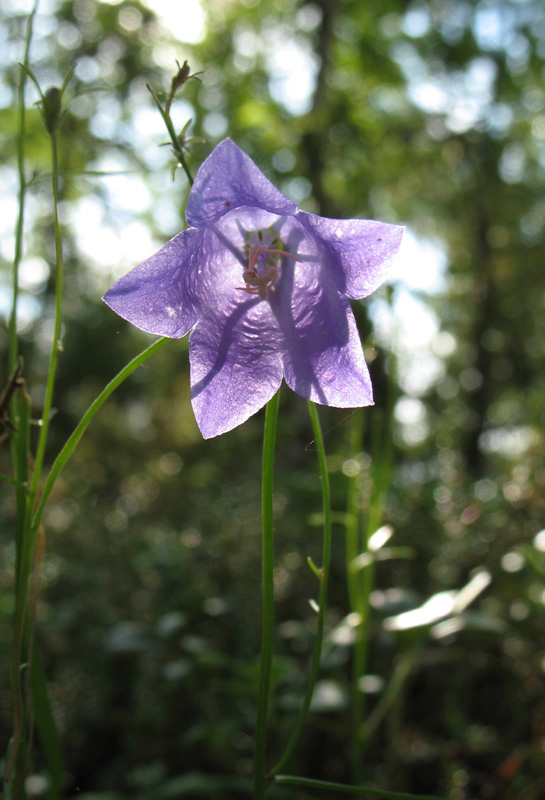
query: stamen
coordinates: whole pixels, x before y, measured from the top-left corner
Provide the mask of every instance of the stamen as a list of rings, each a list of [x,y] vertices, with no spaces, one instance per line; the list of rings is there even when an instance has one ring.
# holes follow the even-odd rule
[[[243,275],[246,285],[245,287],[236,287],[240,290],[253,294],[257,294],[261,300],[267,299],[268,291],[272,288],[278,277],[278,265],[277,260],[268,258],[264,269],[260,269],[259,260],[261,256],[276,257],[286,256],[298,262],[302,260],[287,251],[273,248],[269,248],[261,244],[257,246],[251,244],[248,249],[248,268],[243,271]],[[260,230],[257,234],[261,242],[262,239],[262,233]]]

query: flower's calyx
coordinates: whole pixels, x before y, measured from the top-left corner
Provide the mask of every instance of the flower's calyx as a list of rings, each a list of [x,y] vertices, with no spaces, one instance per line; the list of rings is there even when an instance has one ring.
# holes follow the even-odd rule
[[[63,97],[66,89],[73,75],[76,65],[73,65],[66,75],[61,87],[51,86],[44,94],[32,69],[26,65],[20,64],[22,68],[35,85],[41,98],[35,103],[40,109],[45,127],[51,137],[55,136],[65,111],[63,108]]]
[[[257,237],[259,244],[246,242],[244,249],[248,264],[247,268],[243,270],[242,276],[247,286],[237,288],[248,293],[258,295],[260,300],[266,300],[279,275],[281,257],[287,257],[299,262],[301,259],[283,249],[283,243],[279,240],[274,231],[266,231],[265,237],[262,230],[258,230]],[[252,240],[257,236],[253,233]]]

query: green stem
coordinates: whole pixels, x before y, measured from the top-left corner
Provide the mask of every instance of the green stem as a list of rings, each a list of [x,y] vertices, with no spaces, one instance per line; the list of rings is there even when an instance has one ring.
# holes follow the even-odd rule
[[[54,216],[54,228],[56,263],[55,308],[55,317],[52,346],[44,400],[43,415],[31,483],[26,502],[25,522],[19,544],[17,565],[15,642],[21,644],[23,637],[23,627],[27,608],[28,594],[28,585],[38,526],[31,530],[29,523],[32,515],[38,491],[47,440],[60,342],[62,311],[62,245],[58,212],[58,156],[56,136],[53,132],[51,136],[52,160],[52,185]],[[20,650],[14,649],[14,657],[19,659],[21,655]]]
[[[311,665],[309,682],[296,725],[283,755],[269,774],[269,777],[277,774],[286,764],[293,752],[299,740],[307,718],[319,670],[322,646],[331,555],[331,502],[329,478],[322,433],[318,413],[315,405],[309,401],[308,406],[317,447],[322,490],[323,515],[324,519],[323,538],[323,564],[320,576],[320,584],[318,618],[315,645]]]
[[[25,487],[28,470],[30,399],[24,390],[17,399],[18,415],[18,434],[14,443],[14,471],[18,478],[17,493],[16,565],[15,594],[16,598],[13,631],[10,680],[13,729],[11,748],[5,771],[5,782],[9,786],[12,772],[17,762],[20,746],[24,741],[24,721],[23,678],[21,669],[26,604],[26,592],[22,591],[23,574],[23,566],[26,562],[25,535],[27,522],[26,495]]]
[[[264,432],[262,471],[262,638],[259,688],[255,737],[254,766],[254,800],[263,800],[266,795],[267,786],[266,771],[266,729],[273,647],[274,621],[274,588],[273,573],[274,563],[273,494],[274,455],[279,399],[279,391],[267,404]]]
[[[366,568],[357,574],[358,592],[356,609],[359,619],[355,644],[353,674],[353,707],[354,729],[355,733],[359,730],[365,716],[366,698],[364,693],[359,686],[359,680],[366,673],[368,657],[369,639],[370,597],[374,583],[375,565],[373,560]],[[376,528],[372,520],[375,516],[370,508],[369,520],[364,533],[361,552],[368,553],[369,539]],[[363,753],[361,749],[362,742],[359,742],[360,746],[359,751],[355,757],[355,777],[359,782],[363,776]]]
[[[13,264],[13,291],[8,340],[8,373],[13,374],[19,362],[19,347],[17,335],[18,302],[19,292],[19,271],[23,250],[24,213],[26,192],[25,165],[26,112],[25,103],[25,92],[34,18],[37,10],[38,0],[36,0],[27,20],[24,54],[18,87],[18,117],[17,162],[19,189],[18,194],[18,213],[15,231],[15,244]],[[26,483],[28,476],[29,430],[30,420],[30,403],[24,384],[14,394],[10,404],[10,413],[13,419],[17,419],[17,428],[12,432],[11,442],[14,482],[16,486],[15,574],[15,595],[18,595],[20,570],[27,523],[27,504]],[[24,717],[23,686],[20,665],[22,649],[23,619],[18,622],[21,613],[16,602],[11,657],[10,691],[11,695],[13,733],[5,766],[6,776],[5,797],[18,793],[17,782],[11,781],[11,775],[18,760],[19,746],[24,741]]]
[[[107,385],[89,407],[54,461],[40,496],[40,500],[33,517],[30,531],[20,549],[20,557],[18,562],[16,594],[16,608],[14,628],[14,640],[12,662],[12,679],[15,704],[21,696],[20,662],[22,650],[24,626],[27,612],[29,584],[33,555],[43,513],[48,499],[58,476],[78,444],[90,422],[115,389],[154,353],[170,340],[166,338],[162,338],[156,341],[125,366]],[[12,754],[7,772],[9,777],[17,753],[18,745],[22,736],[22,704],[15,707],[18,716],[16,721]]]
[[[20,72],[19,95],[19,120],[17,154],[19,187],[19,206],[15,237],[15,247],[13,267],[13,296],[9,327],[9,371],[11,375],[19,362],[17,331],[17,315],[19,284],[19,268],[23,250],[24,211],[26,191],[25,170],[25,134],[26,124],[25,91],[34,18],[38,7],[38,0],[36,1],[27,21],[26,39],[23,63]],[[13,419],[17,419],[17,425],[11,436],[11,445],[14,479],[16,486],[16,529],[15,533],[16,555],[16,592],[17,590],[28,518],[27,493],[30,413],[30,400],[23,385],[22,389],[14,394],[10,406],[10,413]]]
[[[162,117],[170,137],[173,148],[182,168],[183,168],[190,185],[191,187],[194,182],[192,175],[187,164],[183,150],[179,143],[173,123],[170,116],[169,109],[163,107],[150,83],[146,84],[152,96]]]
[[[53,336],[41,424],[29,497],[29,508],[32,509],[38,491],[48,435],[59,351],[62,349],[61,340],[63,273],[61,232],[58,214],[59,193],[58,188],[58,152],[56,135],[53,131],[51,138],[52,170],[52,186],[54,221],[55,255],[56,268],[55,275],[55,315]]]
[[[32,522],[25,546],[21,548],[21,559],[18,577],[16,606],[20,614],[19,624],[23,622],[27,599],[28,585],[35,543],[43,513],[48,499],[59,474],[74,451],[82,436],[92,419],[115,389],[138,367],[170,339],[162,338],[156,341],[125,366],[107,385],[89,407],[56,458],[45,482]]]
[[[46,479],[32,522],[32,530],[35,536],[41,520],[45,506],[58,476],[75,449],[89,424],[104,403],[115,390],[119,386],[140,366],[152,355],[170,340],[165,337],[154,342],[140,354],[133,359],[111,380],[91,404],[68,439],[56,458]]]
[[[23,242],[24,212],[26,186],[24,166],[25,156],[25,137],[26,123],[25,92],[27,73],[25,69],[28,65],[34,18],[37,10],[38,0],[35,0],[34,6],[28,18],[27,23],[24,57],[19,86],[18,102],[19,124],[18,128],[17,157],[19,188],[19,205],[17,222],[15,234],[15,248],[13,266],[13,294],[9,328],[9,374],[11,374],[17,365],[18,355],[17,326],[17,313],[19,286],[19,267],[22,256]]]
[[[363,742],[368,741],[393,705],[400,693],[415,665],[415,655],[412,649],[401,657],[396,667],[393,675],[386,689],[372,712],[362,724],[358,733],[358,738]]]
[[[368,667],[370,600],[375,578],[375,563],[373,559],[364,570],[356,571],[357,579],[354,584],[357,588],[356,604],[355,609],[359,617],[358,635],[354,646],[353,683],[353,705],[352,709],[353,727],[353,777],[356,782],[361,783],[364,777],[365,751],[368,741],[362,734],[366,709],[366,697],[359,687],[359,680],[366,672]],[[367,519],[359,549],[362,554],[368,553],[370,536],[382,525],[383,516],[382,499],[391,475],[392,461],[392,440],[389,434],[390,426],[385,422],[391,418],[392,410],[392,386],[389,387],[384,417],[375,416],[371,429],[371,474],[374,484],[372,497],[367,513]]]
[[[276,784],[297,786],[305,788],[322,790],[332,792],[359,795],[367,795],[368,797],[383,798],[386,800],[447,800],[447,798],[434,795],[428,795],[414,794],[377,789],[370,786],[354,786],[338,783],[297,777],[286,775],[277,775],[274,780]]]
[[[360,727],[364,714],[365,698],[359,688],[359,680],[365,669],[367,653],[367,624],[368,612],[369,576],[353,567],[359,555],[366,552],[369,533],[369,525],[364,537],[361,521],[361,475],[355,474],[349,480],[347,496],[346,533],[346,565],[349,601],[351,611],[357,615],[359,620],[354,648],[354,660],[352,670],[352,720],[353,736],[351,748],[354,778],[360,784],[363,779],[363,762],[360,744],[356,734]],[[363,414],[355,415],[351,428],[350,439],[350,453],[355,454],[361,450],[363,429]],[[369,567],[362,572],[369,572]]]
[[[348,483],[346,521],[345,525],[346,541],[346,567],[350,608],[355,613],[358,603],[358,593],[359,575],[351,566],[360,553],[360,536],[361,514],[360,502],[361,490],[361,475],[358,473],[351,476]],[[349,453],[354,455],[361,451],[363,413],[353,415],[350,431]]]

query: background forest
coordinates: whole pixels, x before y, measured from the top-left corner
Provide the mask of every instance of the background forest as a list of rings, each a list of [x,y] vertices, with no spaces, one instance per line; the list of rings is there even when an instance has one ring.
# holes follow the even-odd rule
[[[333,495],[334,535],[325,649],[309,722],[290,771],[331,782],[365,780],[386,789],[448,797],[537,800],[545,795],[545,6],[537,0],[383,0],[203,0],[199,2],[40,0],[29,60],[42,87],[59,84],[77,63],[59,133],[66,300],[50,457],[60,448],[93,398],[124,364],[152,340],[115,316],[99,299],[113,282],[181,230],[188,183],[165,144],[167,135],[146,83],[162,91],[185,58],[202,81],[189,81],[172,111],[178,130],[191,118],[189,162],[194,172],[215,145],[228,134],[300,208],[331,217],[370,217],[407,226],[407,237],[391,280],[374,297],[353,305],[374,382],[375,407],[350,412],[320,407]],[[64,797],[100,800],[245,797],[251,770],[259,646],[261,413],[227,435],[204,442],[190,411],[187,340],[173,341],[147,362],[107,401],[60,477],[45,514],[46,539],[36,636],[64,754]],[[321,562],[320,488],[313,437],[304,401],[283,387],[275,477],[276,621],[274,688],[269,730],[271,758],[279,757],[299,701],[315,628],[316,578],[305,562]],[[20,328],[24,370],[36,418],[40,414],[52,330],[54,250],[48,143],[31,83],[27,92],[27,168],[33,176],[27,199]],[[0,314],[1,384],[7,379],[7,330],[17,201],[16,100],[29,2],[3,0],[0,22]],[[14,488],[3,482],[0,503],[0,654],[8,664],[13,615]],[[8,669],[0,669],[0,749],[4,753],[11,731]],[[37,741],[28,796],[47,796],[43,742]],[[346,571],[346,538],[357,527],[365,544],[356,579]],[[367,622],[361,673],[354,678],[355,612]],[[355,609],[349,582],[363,580],[368,604]],[[311,795],[279,785],[270,797],[299,798]],[[9,474],[9,442],[0,443],[0,473]],[[383,525],[390,526],[382,540],[369,538]],[[363,722],[354,732],[354,702]]]

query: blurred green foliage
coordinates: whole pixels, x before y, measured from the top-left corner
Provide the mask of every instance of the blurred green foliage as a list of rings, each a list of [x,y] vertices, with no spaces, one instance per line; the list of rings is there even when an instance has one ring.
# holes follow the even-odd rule
[[[76,62],[71,101],[59,131],[67,302],[50,452],[52,458],[98,391],[148,340],[105,309],[99,299],[110,283],[180,230],[187,187],[181,171],[171,180],[172,157],[146,82],[166,91],[179,59],[201,74],[202,84],[190,82],[172,111],[180,127],[192,116],[191,133],[206,140],[188,152],[193,171],[218,140],[229,134],[302,208],[331,216],[376,218],[408,225],[413,242],[403,262],[405,274],[355,310],[374,379],[376,406],[354,414],[321,408],[336,513],[343,520],[350,478],[356,482],[363,526],[370,503],[394,529],[393,546],[413,548],[415,556],[376,563],[371,618],[367,707],[372,715],[396,673],[404,678],[365,750],[365,777],[379,786],[448,796],[537,800],[545,795],[545,459],[544,454],[545,392],[545,8],[536,0],[468,0],[370,3],[351,0],[201,0],[207,25],[198,41],[182,43],[145,2],[50,1],[39,11],[30,62],[44,89],[57,83]],[[187,346],[184,340],[164,348],[108,401],[62,475],[45,517],[47,543],[37,635],[66,756],[66,798],[240,797],[251,767],[259,640],[261,414],[220,439],[202,442],[190,409]],[[319,494],[315,450],[304,401],[284,390],[281,402],[276,485],[277,630],[274,701],[270,729],[271,757],[281,755],[312,644],[316,579],[305,563],[308,555],[320,563]],[[315,705],[293,772],[326,780],[351,780],[349,694],[352,635],[348,614],[343,525],[335,531],[326,653]],[[48,145],[29,86],[27,165],[33,176],[27,209],[20,342],[35,413],[39,417],[51,328],[52,215],[48,179]],[[1,18],[1,187],[0,308],[8,309],[16,187],[16,96],[25,20],[19,3],[9,0]],[[383,622],[443,592],[459,590],[484,568],[492,579],[468,610],[404,631]],[[14,497],[4,483],[1,503],[0,648],[9,653],[12,609]],[[1,671],[1,741],[9,739],[8,675]],[[39,751],[29,797],[44,792]],[[2,443],[0,473],[9,474],[9,447]],[[198,7],[189,3],[178,7],[182,24]],[[285,786],[270,797],[303,797]],[[392,463],[382,457],[385,441],[393,444]],[[0,330],[0,348],[8,346],[5,324]]]

